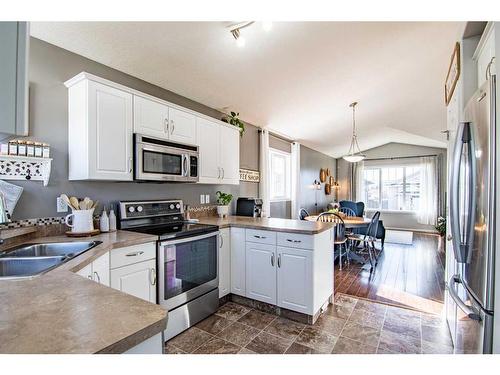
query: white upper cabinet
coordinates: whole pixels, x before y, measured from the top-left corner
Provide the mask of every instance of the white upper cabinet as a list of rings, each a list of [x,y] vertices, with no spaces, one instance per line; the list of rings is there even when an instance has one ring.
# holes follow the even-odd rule
[[[108,180],[129,181],[133,179],[132,169],[133,165],[132,152],[132,95],[121,90],[96,82],[88,80],[82,80],[69,86],[69,180]]]
[[[239,184],[239,152],[240,146],[239,129],[198,113],[93,75],[83,72],[64,83],[68,87],[69,105],[69,180],[94,180],[133,181],[133,133],[184,144],[199,146],[200,183],[219,184]]]
[[[134,133],[136,133],[187,144],[196,144],[196,116],[190,113],[174,108],[168,106],[159,101],[134,95]]]
[[[168,138],[169,116],[169,107],[158,102],[134,95],[134,133],[142,134],[160,138]]]
[[[488,69],[490,74],[495,74],[495,33],[493,24],[489,23],[484,32],[483,36],[482,36],[476,52],[475,57],[477,61],[478,79],[478,88],[487,80]],[[491,66],[488,68],[488,67],[491,62]]]
[[[169,128],[169,139],[176,142],[191,144],[196,144],[196,118],[193,114],[180,110],[173,108],[169,108],[169,117],[170,121]]]
[[[211,183],[220,183],[221,173],[219,163],[220,140],[219,129],[220,125],[215,122],[209,121],[198,117],[197,122],[200,159],[200,182]]]
[[[223,182],[227,184],[239,184],[239,149],[240,139],[239,130],[230,128],[228,126],[220,125],[220,154],[219,154],[222,177]]]
[[[200,157],[200,183],[231,184],[239,184],[239,130],[234,128],[201,118],[197,118],[197,128]]]

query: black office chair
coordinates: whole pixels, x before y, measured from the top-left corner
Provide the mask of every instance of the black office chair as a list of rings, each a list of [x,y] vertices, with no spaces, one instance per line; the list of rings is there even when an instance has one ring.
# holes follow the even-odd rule
[[[375,243],[377,240],[376,236],[378,229],[380,214],[378,210],[373,216],[367,229],[365,234],[352,234],[347,237],[351,242],[363,242],[363,247],[360,253],[367,252],[370,260],[371,270],[374,269],[378,262],[378,257],[380,253],[377,253],[377,249],[375,247]]]
[[[334,232],[334,255],[336,248],[338,248],[339,264],[339,270],[342,270],[342,256],[345,255],[349,265],[349,249],[347,245],[347,239],[346,235],[345,224],[343,220],[339,215],[334,213],[324,212],[317,217],[317,221],[324,222],[328,222],[335,223]],[[344,254],[342,251],[344,247]]]
[[[304,219],[308,216],[310,216],[307,210],[303,208],[300,208],[298,216],[299,221],[300,220],[306,220]]]

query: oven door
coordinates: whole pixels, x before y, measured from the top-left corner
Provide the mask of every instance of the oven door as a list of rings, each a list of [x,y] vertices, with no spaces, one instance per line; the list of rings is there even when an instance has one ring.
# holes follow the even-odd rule
[[[162,242],[159,245],[158,264],[159,287],[158,294],[159,292],[158,300],[160,304],[169,310],[171,310],[188,302],[218,287],[218,237],[219,231],[203,235]]]
[[[137,142],[135,146],[135,180],[142,180],[169,181],[189,181],[190,161],[189,155],[175,148]]]

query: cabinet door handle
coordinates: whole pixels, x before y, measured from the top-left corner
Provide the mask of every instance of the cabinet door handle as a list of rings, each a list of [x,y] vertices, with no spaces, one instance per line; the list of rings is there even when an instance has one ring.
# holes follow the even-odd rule
[[[129,173],[132,173],[133,160],[131,156],[128,160],[128,167]]]
[[[218,179],[222,178],[221,177],[221,169],[222,168],[218,167]]]
[[[271,266],[275,267],[274,266],[274,253],[272,253],[271,258]]]
[[[151,268],[150,271],[150,281],[151,285],[156,285],[156,270],[155,268]]]
[[[97,274],[99,273],[94,271],[94,275],[96,276],[97,280],[94,279],[94,281],[98,281],[96,282],[101,283],[99,274]]]
[[[220,239],[220,246],[218,247],[222,248],[223,247],[224,239],[223,241],[223,236],[221,235],[219,235]]]
[[[277,262],[278,268],[281,268],[281,254],[278,254],[278,258]]]
[[[169,123],[168,118],[165,118],[164,121],[164,132],[168,134],[169,132]]]
[[[220,168],[222,169],[222,178],[223,180],[225,176],[225,172],[224,168]]]
[[[171,120],[171,128],[170,132],[172,135],[175,129],[175,125],[174,120]]]
[[[258,235],[254,235],[255,238],[260,239],[265,239],[268,237]]]
[[[297,240],[287,239],[288,242],[295,243],[301,243],[301,240]]]
[[[138,256],[143,254],[145,252],[143,251],[135,251],[137,252],[133,252],[126,254],[127,257]]]

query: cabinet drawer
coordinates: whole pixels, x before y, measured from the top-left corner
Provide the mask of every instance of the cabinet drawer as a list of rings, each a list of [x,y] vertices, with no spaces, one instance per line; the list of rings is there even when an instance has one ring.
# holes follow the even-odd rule
[[[136,263],[151,259],[156,259],[156,243],[146,243],[148,244],[143,244],[131,246],[126,247],[112,250],[111,253],[111,269],[113,269],[127,265]]]
[[[261,230],[247,229],[246,230],[246,241],[250,242],[259,243],[270,244],[275,245],[276,243],[276,233],[274,232]]]
[[[306,249],[314,249],[314,236],[310,235],[291,233],[277,233],[277,242],[278,246],[297,248]]]

